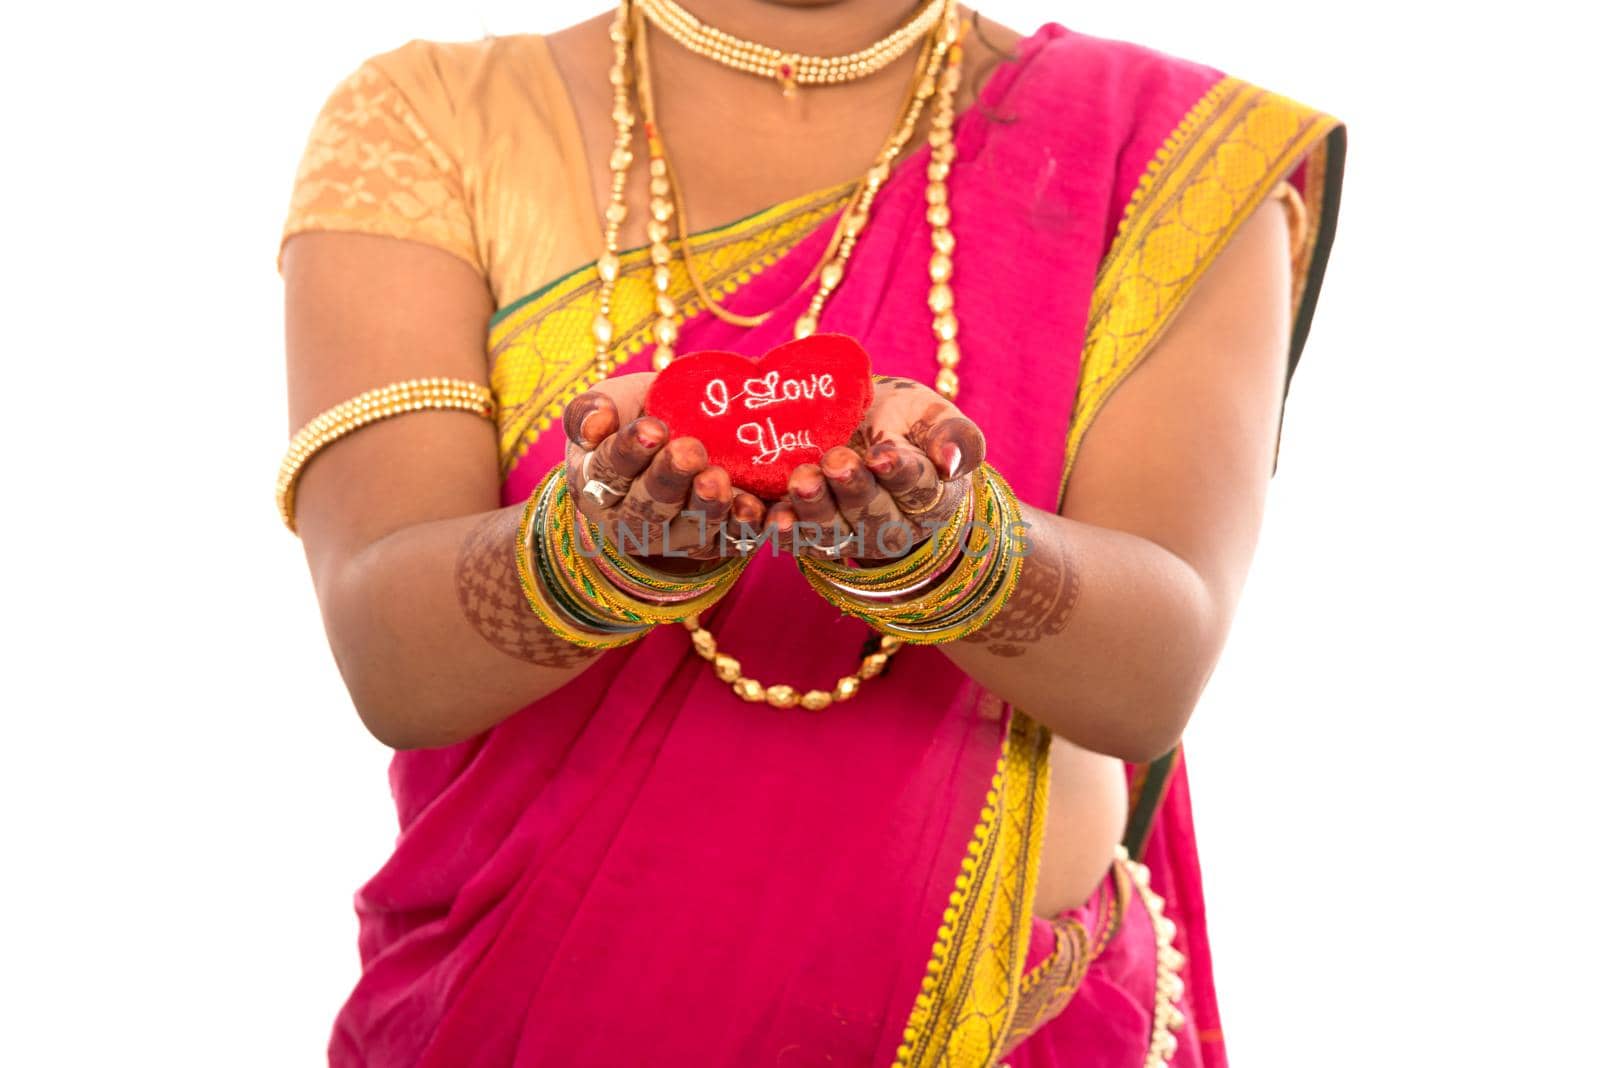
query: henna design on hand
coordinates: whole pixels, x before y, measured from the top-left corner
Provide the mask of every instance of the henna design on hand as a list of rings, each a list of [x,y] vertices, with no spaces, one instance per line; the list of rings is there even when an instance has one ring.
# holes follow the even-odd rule
[[[996,617],[985,627],[962,640],[972,644],[985,646],[987,652],[999,657],[1009,658],[1023,655],[1029,646],[1065,631],[1078,599],[1080,582],[1079,569],[1065,546],[1061,546],[1058,553],[1036,550],[1027,558],[1016,590]]]
[[[456,590],[462,613],[475,630],[499,651],[522,661],[549,668],[564,669],[579,667],[600,654],[598,650],[583,649],[558,637],[541,622],[528,605],[518,577],[515,560],[515,539],[520,516],[516,509],[492,512],[470,530],[461,543],[455,569]]]
[[[627,488],[650,463],[657,450],[666,439],[666,425],[650,417],[642,417],[604,440],[593,452],[588,465],[588,478],[625,492]],[[587,512],[597,511],[583,495],[583,484],[572,485],[572,492]]]
[[[623,551],[634,551],[641,545],[646,553],[659,553],[667,548],[667,525],[679,516],[685,506],[692,480],[705,466],[707,459],[704,447],[693,438],[671,440],[656,456],[644,473],[636,479],[628,494],[618,506],[615,523],[603,524],[612,528],[607,534],[620,537],[625,529],[629,541],[618,542],[628,547]]]
[[[891,494],[898,508],[919,527],[920,534],[924,535],[949,518],[956,510],[967,487],[967,478],[942,482],[931,459],[923,452],[887,444],[873,448],[868,461],[883,488]]]
[[[905,435],[907,439],[922,449],[929,433],[942,416],[949,406],[942,403],[935,403],[927,406],[919,416],[910,423]]]

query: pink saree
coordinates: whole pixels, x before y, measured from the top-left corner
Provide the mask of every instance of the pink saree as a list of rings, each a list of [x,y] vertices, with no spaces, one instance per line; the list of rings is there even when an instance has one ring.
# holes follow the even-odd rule
[[[392,857],[357,895],[363,975],[335,1023],[329,1058],[334,1066],[893,1065],[1141,1065],[1152,1041],[1153,923],[1118,866],[1088,905],[1050,921],[1032,915],[1047,776],[1047,733],[982,691],[936,649],[908,648],[854,700],[815,714],[745,704],[711,674],[680,628],[663,627],[477,738],[447,749],[396,753],[390,773],[402,830]],[[1193,284],[1244,218],[1287,180],[1307,207],[1307,238],[1297,259],[1295,351],[1303,344],[1333,229],[1344,136],[1336,120],[1198,64],[1049,25],[1024,41],[959,121],[952,193],[963,348],[961,407],[987,431],[990,459],[1027,503],[1059,509],[1076,450],[1100,406],[1155,342]],[[919,151],[891,179],[821,328],[860,337],[879,372],[931,382],[936,369],[924,280],[928,242]],[[1187,959],[1176,1065],[1224,1066],[1192,822],[1180,760],[1129,769],[1134,791],[1128,846],[1148,863]],[[826,687],[856,666],[868,630],[813,596],[790,560],[760,557],[707,620],[750,677]],[[732,307],[768,307],[796,288],[815,261],[828,227],[816,226],[737,287]],[[766,326],[743,332],[690,308],[679,349],[720,348],[757,355],[784,339],[807,294],[796,294]],[[544,290],[501,310],[490,338],[491,361],[512,360],[520,338],[552,320]],[[507,461],[503,501],[522,501],[562,451],[559,433],[545,433]],[[569,281],[567,301],[592,293],[592,265]],[[621,373],[649,367],[638,338]]]

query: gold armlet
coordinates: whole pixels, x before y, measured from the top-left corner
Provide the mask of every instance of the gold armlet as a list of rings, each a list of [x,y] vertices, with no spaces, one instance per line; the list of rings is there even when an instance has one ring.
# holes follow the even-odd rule
[[[291,532],[295,531],[294,496],[298,479],[306,464],[325,447],[358,429],[391,416],[422,410],[458,410],[474,413],[492,421],[496,416],[495,398],[489,387],[469,380],[433,377],[407,380],[366,391],[315,416],[293,436],[278,472],[276,487],[276,501],[280,517]]]

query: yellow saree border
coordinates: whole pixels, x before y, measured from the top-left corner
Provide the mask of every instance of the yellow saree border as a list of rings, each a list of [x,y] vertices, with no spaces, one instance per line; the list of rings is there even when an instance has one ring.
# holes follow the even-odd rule
[[[1303,160],[1307,167],[1304,191],[1308,232],[1293,266],[1296,328],[1290,355],[1291,373],[1304,337],[1331,238],[1344,148],[1340,121],[1235,78],[1223,77],[1192,107],[1156,153],[1128,202],[1093,288],[1072,423],[1066,443],[1057,509],[1065,502],[1067,480],[1087,431],[1109,397],[1157,343],[1194,286],[1249,214]],[[895,1061],[896,1068],[975,1068],[989,1065],[1065,1009],[1088,968],[1120,924],[1122,906],[1113,908],[1114,921],[1091,933],[1071,922],[1056,923],[1054,951],[1026,972],[1043,816],[1049,788],[1049,733],[1016,710],[991,790],[959,875]]]
[[[1013,711],[992,783],[944,913],[922,983],[896,1053],[895,1067],[988,1065],[1009,1033],[1031,934],[1032,910],[1048,792],[1050,733],[1021,713]]]
[[[598,309],[599,276],[593,261],[503,308],[492,321],[487,342],[490,384],[498,403],[498,437],[502,479],[576,396],[597,383],[590,327]],[[690,235],[689,242],[706,287],[713,295],[726,297],[778,260],[844,204],[853,182],[788,200],[723,227]],[[647,346],[656,311],[649,248],[637,248],[622,254],[622,269],[613,295],[612,316],[617,328],[616,366],[620,369]],[[670,263],[672,295],[679,310],[675,317],[680,325],[705,311],[680,257]]]
[[[1099,270],[1091,300],[1074,413],[1067,437],[1059,500],[1064,503],[1067,483],[1085,436],[1108,399],[1155,347],[1204,273],[1255,208],[1303,160],[1307,163],[1306,200],[1309,231],[1293,266],[1295,335],[1291,344],[1291,372],[1303,342],[1310,309],[1331,235],[1333,200],[1329,200],[1329,160],[1342,161],[1342,124],[1335,118],[1233,77],[1223,77],[1205,94],[1163,144],[1132,194],[1110,249]]]

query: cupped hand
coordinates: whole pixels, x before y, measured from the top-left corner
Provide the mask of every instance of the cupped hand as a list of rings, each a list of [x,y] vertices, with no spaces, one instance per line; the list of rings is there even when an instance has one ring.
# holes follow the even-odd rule
[[[975,423],[932,389],[910,379],[883,377],[876,380],[873,401],[850,444],[828,450],[817,464],[803,464],[790,475],[787,498],[770,506],[767,526],[784,548],[817,559],[851,558],[870,561],[898,558],[950,520],[970,487],[971,474],[985,461],[985,438]]]
[[[735,489],[725,468],[710,464],[703,444],[693,437],[673,437],[663,420],[640,413],[654,373],[639,373],[609,378],[574,399],[564,411],[563,424],[568,442],[566,468],[569,487],[581,513],[598,524],[611,542],[632,555],[711,560],[732,552],[724,535],[739,527],[760,530],[766,506],[754,495]]]

